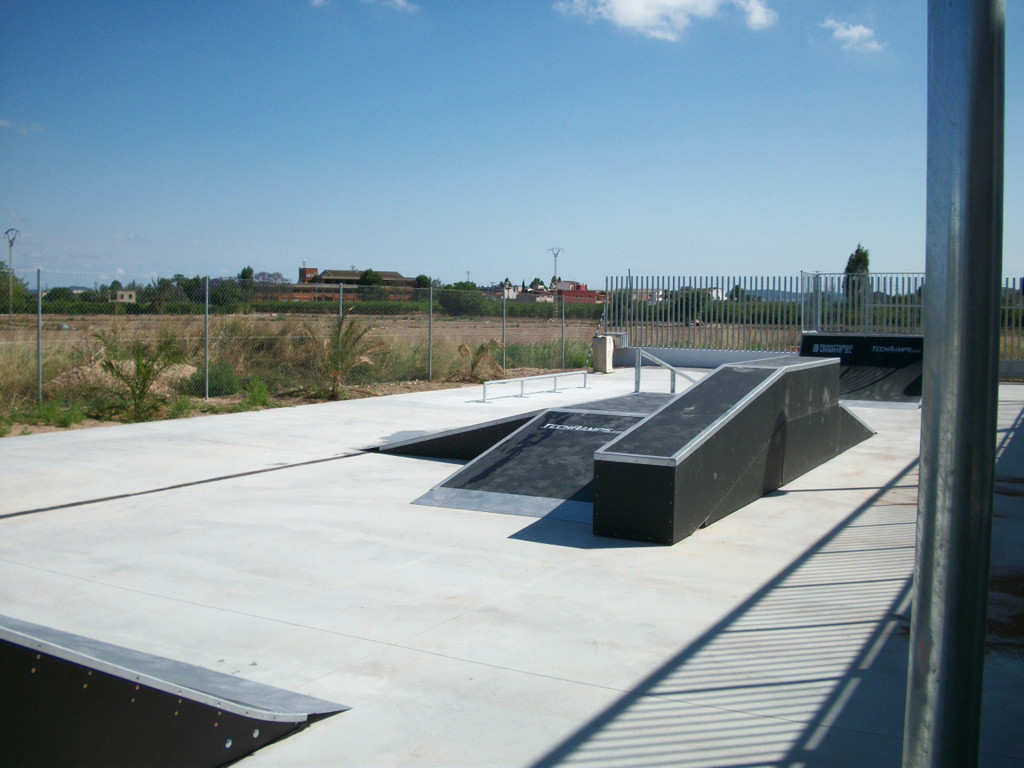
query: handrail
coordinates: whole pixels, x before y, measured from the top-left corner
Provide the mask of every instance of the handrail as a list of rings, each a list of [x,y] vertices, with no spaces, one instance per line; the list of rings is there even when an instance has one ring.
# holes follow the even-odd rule
[[[676,394],[676,379],[677,375],[681,376],[686,379],[692,384],[697,384],[696,380],[683,371],[672,366],[644,349],[638,347],[633,349],[636,353],[635,360],[635,393],[641,392],[641,378],[642,362],[644,358],[664,368],[668,369],[671,373],[670,393]]]
[[[500,379],[487,382],[483,382],[483,397],[482,402],[487,402],[487,388],[488,384],[507,384],[519,382],[520,386],[520,392],[518,397],[524,397],[524,382],[532,380],[553,378],[553,387],[552,392],[558,392],[558,377],[577,375],[583,374],[583,383],[580,388],[587,388],[587,376],[588,372],[585,370],[568,371],[506,379]]]

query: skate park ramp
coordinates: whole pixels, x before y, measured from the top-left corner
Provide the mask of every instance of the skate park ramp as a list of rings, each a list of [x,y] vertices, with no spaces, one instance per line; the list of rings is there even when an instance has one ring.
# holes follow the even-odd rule
[[[483,452],[448,479],[418,499],[414,503],[436,506],[586,522],[590,521],[593,483],[593,455],[597,449],[673,399],[673,394],[637,393],[575,406],[551,409],[534,415],[516,430]],[[421,447],[431,445],[446,447],[445,435],[425,437],[418,445],[386,446],[388,452],[405,453],[411,448],[420,452],[410,455],[424,455]],[[487,423],[479,429],[495,435],[495,425]]]
[[[873,432],[837,403],[839,361],[788,356],[749,363],[724,365],[682,395],[633,395],[573,408],[552,409],[539,414],[420,498],[417,504],[586,522],[601,536],[670,545],[767,493],[870,436]],[[442,437],[429,437],[433,443],[442,443]]]
[[[7,729],[3,747],[4,764],[28,768],[35,766],[219,766],[234,761],[348,707],[95,640],[5,616],[0,616],[0,676],[5,682],[5,694],[0,699],[0,716]]]
[[[921,397],[923,342],[923,336],[877,336],[846,334],[827,334],[805,333],[801,341],[800,357],[837,357],[840,361],[840,400],[866,403],[881,403],[900,404],[910,407],[919,406]]]
[[[671,545],[777,489],[873,435],[873,431],[837,401],[839,363],[835,359],[807,360],[793,355],[756,361],[724,365],[653,415],[598,450],[595,454],[593,532],[598,535]]]

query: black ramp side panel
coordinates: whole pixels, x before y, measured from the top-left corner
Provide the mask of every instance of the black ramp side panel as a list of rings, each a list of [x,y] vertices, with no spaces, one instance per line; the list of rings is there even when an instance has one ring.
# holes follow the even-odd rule
[[[3,682],[0,713],[5,735],[0,740],[0,765],[30,768],[37,766],[88,767],[145,766],[149,767],[218,766],[226,765],[345,707],[206,670],[0,616],[0,678]],[[175,682],[177,676],[191,683],[202,681],[216,696]],[[135,670],[122,665],[138,662]]]
[[[593,454],[600,447],[639,421],[639,416],[610,413],[586,413],[552,410],[542,415],[442,484],[441,488],[480,491],[578,501],[592,501]]]
[[[536,416],[536,412],[525,414],[476,425],[394,442],[380,446],[377,450],[382,453],[390,453],[407,456],[460,460],[472,460],[511,434]]]

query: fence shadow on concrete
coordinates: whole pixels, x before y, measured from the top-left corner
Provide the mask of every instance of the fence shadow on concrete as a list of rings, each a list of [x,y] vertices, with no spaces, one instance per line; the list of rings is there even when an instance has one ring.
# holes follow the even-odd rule
[[[906,670],[906,632],[914,545],[917,464],[916,459],[793,563],[694,642],[679,651],[641,683],[533,764],[535,768],[571,765],[669,766],[732,768],[759,766],[898,766],[900,762]]]

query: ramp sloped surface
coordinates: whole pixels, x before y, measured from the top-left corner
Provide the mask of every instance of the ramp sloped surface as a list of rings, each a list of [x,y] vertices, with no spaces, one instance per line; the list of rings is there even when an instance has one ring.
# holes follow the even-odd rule
[[[672,401],[673,396],[648,393],[611,399],[575,407],[545,411],[468,464],[416,502],[421,504],[534,516],[554,515],[566,519],[589,520],[593,491],[593,457],[596,450],[635,425],[652,411]]]

